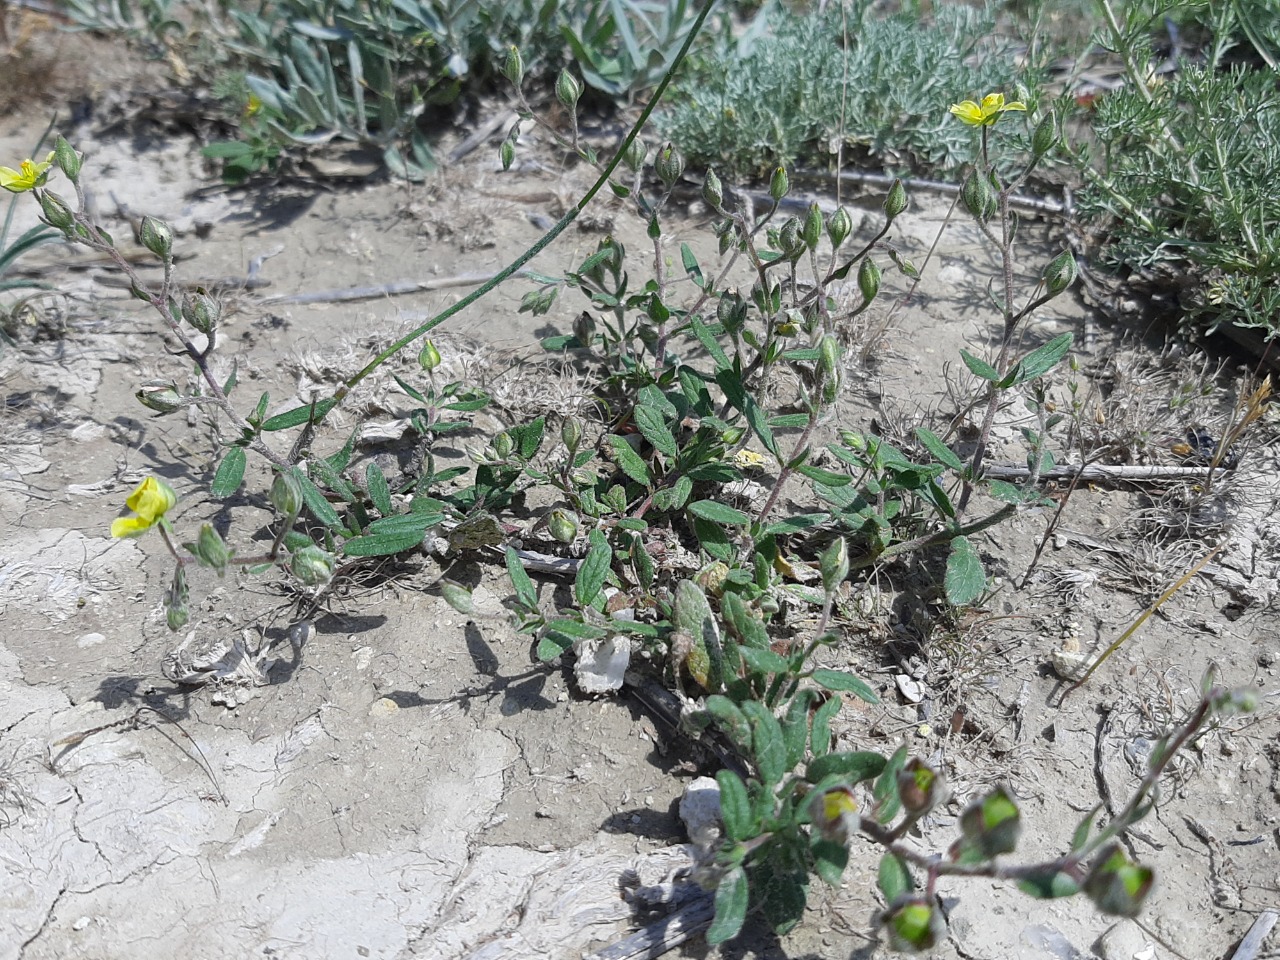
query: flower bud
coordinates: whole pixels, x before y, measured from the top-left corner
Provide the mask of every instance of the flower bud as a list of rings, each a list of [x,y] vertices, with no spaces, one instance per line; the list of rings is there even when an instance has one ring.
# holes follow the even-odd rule
[[[984,222],[996,213],[997,201],[988,178],[973,170],[965,180],[961,189],[961,198],[967,210],[977,219]]]
[[[174,577],[164,596],[164,603],[167,624],[170,630],[176,632],[189,621],[189,611],[188,606],[189,592],[184,567],[179,565],[175,567]]]
[[[46,190],[39,193],[39,202],[46,222],[51,226],[65,232],[71,229],[74,224],[74,215],[70,208],[61,197],[50,191]]]
[[[801,235],[801,223],[796,217],[790,217],[784,223],[779,233],[779,243],[785,256],[789,259],[796,259],[805,251],[805,243]]]
[[[141,222],[138,235],[140,243],[148,250],[163,260],[170,260],[172,252],[172,234],[170,228],[165,222],[146,215]]]
[[[729,447],[737,445],[745,435],[745,428],[741,427],[729,427],[722,432],[720,438],[722,443]]]
[[[847,540],[841,536],[831,543],[821,556],[819,564],[824,590],[828,594],[832,594],[847,577],[849,573],[850,565]]]
[[[647,156],[648,147],[644,140],[637,136],[628,147],[623,157],[623,162],[633,171],[641,170]]]
[[[494,451],[499,458],[504,460],[511,456],[514,449],[514,440],[508,432],[504,431],[496,435],[493,440],[492,444]]]
[[[207,335],[213,331],[221,317],[221,302],[202,291],[197,291],[194,296],[184,296],[181,306],[181,315],[191,326],[201,333]]]
[[[196,543],[187,545],[202,565],[214,569],[220,577],[224,576],[226,567],[234,551],[228,546],[212,524],[206,522],[201,526]]]
[[[335,565],[333,556],[318,546],[310,545],[294,553],[291,559],[290,568],[296,577],[306,586],[317,586],[327,583],[332,577]]]
[[[556,81],[555,90],[558,100],[565,106],[571,109],[575,107],[583,91],[582,84],[566,69],[562,69]]]
[[[813,822],[825,840],[841,844],[846,843],[850,834],[851,823],[856,825],[858,807],[852,789],[842,786],[838,786],[815,794],[810,801],[810,812]]]
[[[801,236],[810,251],[815,250],[821,238],[823,227],[823,216],[821,210],[816,202],[811,202],[801,228]]]
[[[431,340],[427,340],[424,344],[418,356],[418,361],[424,372],[430,374],[440,365],[442,358],[438,349]]]
[[[1154,881],[1153,870],[1131,862],[1118,844],[1112,843],[1100,853],[1083,885],[1083,890],[1101,912],[1130,918],[1138,915]]]
[[[881,283],[881,271],[869,255],[862,262],[860,266],[857,280],[860,291],[864,299],[864,303],[869,303],[875,299]]]
[[[185,406],[186,402],[177,389],[176,383],[172,380],[154,379],[143,383],[135,394],[138,401],[148,408],[161,414],[169,414]]]
[[[508,47],[507,55],[502,70],[504,76],[517,90],[521,87],[524,74],[524,65],[520,51],[514,44]]]
[[[685,166],[684,159],[674,145],[668,142],[660,148],[655,158],[654,165],[655,171],[665,186],[670,187],[680,178]]]
[[[571,455],[575,453],[580,445],[583,433],[581,423],[576,417],[568,416],[561,423],[561,438]]]
[[[842,245],[852,232],[852,222],[851,217],[845,207],[841,206],[828,218],[827,227],[827,233],[833,249],[837,249]]]
[[[1051,112],[1041,120],[1033,132],[1031,144],[1033,154],[1036,158],[1040,158],[1052,150],[1057,144],[1058,136],[1055,118]]]
[[[908,204],[908,199],[902,179],[895,179],[884,202],[884,210],[888,220],[893,220],[905,210]]]
[[[779,165],[772,174],[769,186],[769,194],[775,203],[779,202],[788,194],[790,187],[789,177],[784,166]]]
[[[548,529],[554,539],[563,544],[571,544],[578,538],[578,524],[572,514],[562,509],[556,509],[551,512],[548,518]]]
[[[882,923],[888,934],[891,949],[901,952],[918,953],[934,949],[946,936],[946,922],[934,904],[923,895],[907,895],[894,902],[882,918]]]
[[[962,838],[959,844],[961,857],[967,859],[988,860],[998,855],[1011,852],[1015,849],[1021,830],[1020,812],[1015,802],[1003,787],[997,787],[994,791],[973,803],[962,812],[960,819]]]
[[[500,161],[502,169],[505,172],[509,170],[515,159],[515,145],[510,137],[504,140],[500,146]]]
[[[54,153],[56,163],[65,176],[74,184],[78,179],[83,159],[60,134],[56,139]]]
[[[1042,277],[1047,292],[1052,296],[1057,296],[1070,287],[1077,277],[1078,269],[1077,263],[1071,251],[1067,250],[1054,259],[1045,267]]]
[[[723,200],[723,191],[721,181],[712,170],[708,170],[703,184],[702,195],[705,202],[715,210],[720,211]]]
[[[717,598],[722,596],[727,579],[730,571],[728,565],[721,561],[715,561],[702,568],[694,577],[694,582],[708,594]]]
[[[897,778],[899,794],[905,809],[913,815],[923,814],[945,802],[949,795],[949,791],[940,773],[918,758],[912,758],[898,773]]]
[[[583,311],[573,320],[572,329],[574,338],[581,347],[588,347],[593,343],[596,327],[595,319],[588,311]]]
[[[292,473],[278,473],[273,482],[270,492],[270,501],[276,510],[287,517],[294,518],[300,512],[303,502],[301,485]]]
[[[442,580],[440,586],[441,594],[446,603],[459,613],[470,614],[474,612],[474,604],[471,592],[461,585],[449,580]]]

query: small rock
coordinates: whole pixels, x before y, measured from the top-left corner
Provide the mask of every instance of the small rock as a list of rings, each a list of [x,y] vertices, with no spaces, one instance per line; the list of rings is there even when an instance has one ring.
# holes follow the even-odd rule
[[[679,803],[679,814],[686,827],[690,839],[694,841],[718,833],[721,816],[719,784],[713,779],[708,777],[699,777],[688,785]]]
[[[922,684],[905,674],[897,674],[894,679],[899,693],[905,703],[918,704],[923,700],[925,695],[925,688]]]
[[[100,644],[106,640],[105,635],[100,633],[87,633],[77,639],[77,646],[81,648],[85,648]]]
[[[384,697],[374,701],[369,710],[369,715],[373,717],[383,717],[392,715],[398,712],[400,709],[399,705],[393,700]]]
[[[83,930],[88,926],[91,921],[88,916],[81,916],[74,921],[72,925],[72,929],[78,932]]]

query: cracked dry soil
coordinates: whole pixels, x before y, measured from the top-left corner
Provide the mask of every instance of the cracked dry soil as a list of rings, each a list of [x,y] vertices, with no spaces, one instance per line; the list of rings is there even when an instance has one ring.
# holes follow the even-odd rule
[[[205,498],[215,450],[199,422],[147,416],[131,396],[139,381],[176,370],[152,321],[83,254],[48,247],[28,262],[67,294],[39,301],[52,326],[0,356],[4,408],[0,483],[0,958],[285,957],[578,958],[625,935],[636,921],[617,891],[627,869],[658,882],[679,862],[685,837],[675,806],[698,763],[632,699],[584,699],[561,670],[541,667],[505,617],[506,582],[491,562],[466,567],[477,611],[464,618],[430,591],[431,562],[361,586],[320,618],[299,652],[284,641],[290,610],[263,579],[195,577],[193,623],[205,638],[267,637],[264,687],[185,687],[167,680],[161,664],[175,645],[158,606],[169,572],[156,541],[110,541],[106,528],[139,477],[158,472],[179,490],[179,529],[213,518],[247,539],[259,517],[244,501]],[[1036,902],[992,883],[943,883],[952,936],[935,954],[942,958],[1227,957],[1258,911],[1277,904],[1277,503],[1275,446],[1259,442],[1247,449],[1227,512],[1238,520],[1218,578],[1198,577],[1063,706],[1050,660],[1064,647],[1106,646],[1190,563],[1147,520],[1170,508],[1163,493],[1136,486],[1077,490],[1036,579],[1016,590],[1048,518],[1032,515],[988,532],[980,550],[1004,585],[984,614],[946,634],[911,577],[887,570],[860,598],[868,626],[851,630],[832,661],[867,676],[885,696],[882,710],[849,703],[837,727],[843,744],[891,752],[901,740],[945,767],[959,804],[1000,780],[1020,797],[1026,826],[1021,858],[1057,855],[1084,810],[1123,804],[1154,738],[1193,703],[1201,673],[1212,661],[1228,683],[1259,690],[1260,713],[1206,735],[1165,786],[1162,808],[1133,835],[1134,850],[1160,877],[1141,926],[1097,916],[1083,901]],[[192,139],[138,115],[128,128],[89,121],[66,133],[89,154],[87,177],[101,215],[149,212],[173,223],[186,281],[244,277],[256,257],[268,286],[230,294],[225,357],[236,356],[245,394],[271,390],[273,412],[290,407],[330,363],[353,370],[375,340],[412,325],[457,296],[453,290],[348,304],[286,305],[269,297],[495,270],[536,238],[558,195],[577,188],[581,173],[533,164],[503,178],[484,149],[420,188],[353,176],[221,191]],[[947,232],[918,295],[855,371],[840,425],[862,430],[924,417],[949,403],[941,375],[963,346],[981,351],[992,338],[982,294],[993,266],[975,230],[958,223]],[[780,941],[752,926],[741,942],[713,952],[694,940],[678,956],[819,958],[881,956],[872,927],[876,850],[858,842],[842,887],[816,890],[806,922]],[[1152,347],[1124,340],[1080,301],[1065,297],[1035,318],[1028,346],[1069,329],[1113,419],[1140,396],[1157,407],[1168,376]],[[538,321],[517,313],[521,284],[508,286],[453,325],[454,347],[500,366],[533,356],[536,337],[568,327],[572,308]],[[947,207],[920,195],[893,240],[921,263]],[[3,157],[24,155],[46,120],[32,105],[0,126]],[[154,73],[116,85],[84,78],[105,116],[162,82]],[[551,273],[578,262],[600,234],[571,232],[534,266]],[[1016,409],[1000,420],[996,459],[1016,464],[1023,457]],[[922,848],[943,850],[954,836],[956,806],[923,824]],[[634,245],[644,239],[619,206],[596,212]],[[80,37],[79,55],[102,71],[112,48]],[[1040,225],[1034,263],[1056,251],[1051,227]],[[385,396],[369,395],[365,409],[386,420]]]

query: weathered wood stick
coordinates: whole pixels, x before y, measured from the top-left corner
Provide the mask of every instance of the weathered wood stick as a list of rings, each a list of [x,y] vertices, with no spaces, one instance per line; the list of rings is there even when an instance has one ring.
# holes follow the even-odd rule
[[[1256,919],[1232,956],[1231,960],[1254,960],[1263,945],[1266,938],[1280,917],[1277,911],[1268,909],[1263,911]]]

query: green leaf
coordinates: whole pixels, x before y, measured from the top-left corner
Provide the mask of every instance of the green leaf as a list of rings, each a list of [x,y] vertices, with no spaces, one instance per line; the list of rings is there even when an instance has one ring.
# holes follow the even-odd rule
[[[426,530],[442,522],[444,518],[443,513],[415,513],[401,514],[381,518],[369,524],[365,530],[365,534],[396,535],[407,535],[416,533],[420,544],[425,534]]]
[[[807,899],[807,874],[803,872],[780,873],[770,871],[757,874],[761,889],[761,905],[765,916],[775,934],[782,935],[793,929],[802,917]]]
[[[301,425],[313,420],[317,422],[336,406],[338,401],[332,397],[314,404],[298,407],[280,414],[267,420],[262,427],[263,431],[270,432],[282,430]]]
[[[348,438],[341,449],[329,457],[324,458],[324,462],[335,472],[342,472],[349,466],[354,450],[355,443],[361,428],[356,428]]]
[[[375,507],[384,518],[392,515],[394,509],[392,504],[389,485],[381,469],[376,462],[370,461],[366,468],[366,483],[369,495]]]
[[[699,317],[695,315],[689,318],[690,328],[700,343],[714,361],[719,372],[730,369],[730,363],[722,348]]]
[[[652,484],[652,477],[646,463],[635,451],[624,437],[616,435],[610,435],[609,440],[614,452],[614,458],[621,469],[630,479],[647,487]]]
[[[752,738],[751,726],[745,715],[733,701],[723,695],[715,694],[705,700],[705,709],[714,718],[731,741],[743,752],[749,750]]]
[[[886,852],[881,858],[878,870],[877,884],[886,902],[891,904],[901,896],[911,892],[914,888],[914,883],[904,862],[892,853]]]
[[[826,487],[831,488],[848,485],[852,479],[849,475],[822,469],[811,465],[803,465],[796,468],[796,472]]]
[[[809,715],[812,704],[823,695],[812,689],[803,689],[792,698],[781,724],[787,753],[786,764],[788,769],[793,770],[799,766],[803,760],[809,731]]]
[[[769,418],[768,422],[771,427],[781,429],[795,429],[802,428],[808,425],[811,415],[802,413],[798,414],[777,415]],[[816,355],[819,351],[815,350],[805,352],[812,352]],[[818,359],[815,355],[814,359]]]
[[[985,361],[971,354],[963,348],[960,351],[963,361],[972,373],[982,379],[997,384],[1001,378],[997,370]]]
[[[333,529],[340,529],[342,524],[337,512],[315,485],[302,471],[295,467],[290,470],[301,488],[304,502],[308,508],[318,521]]]
[[[602,590],[610,568],[612,556],[612,550],[604,536],[599,530],[591,532],[590,538],[593,545],[578,570],[575,580],[575,597],[580,605],[589,606],[594,602]]]
[[[830,514],[823,513],[806,514],[789,517],[769,525],[763,532],[765,536],[771,535],[776,536],[797,533],[821,525],[830,519]]]
[[[1060,335],[1052,340],[1031,352],[1018,363],[1015,383],[1020,383],[1042,376],[1054,368],[1069,352],[1073,343],[1073,334],[1069,332]]]
[[[687,509],[689,513],[697,517],[717,523],[729,525],[744,525],[750,523],[750,517],[741,511],[713,500],[700,500],[688,505]]]
[[[935,459],[954,470],[960,471],[965,466],[958,456],[933,432],[923,427],[917,427],[916,432],[917,438],[921,443]]]
[[[886,824],[893,820],[901,808],[901,800],[897,780],[898,773],[905,763],[907,756],[907,748],[904,744],[893,755],[885,765],[884,769],[873,786],[873,795],[876,819],[882,824]]]
[[[378,533],[349,539],[343,544],[342,551],[345,556],[360,556],[364,557],[385,556],[401,553],[418,547],[422,542],[425,530],[415,532],[389,533]]]
[[[951,541],[950,555],[947,562],[944,586],[948,601],[954,606],[964,606],[971,603],[981,596],[986,586],[986,579],[981,560],[970,540],[965,536],[958,536]]]
[[[816,834],[810,848],[814,858],[814,869],[822,880],[832,887],[840,887],[849,859],[849,851],[846,845],[822,838],[820,834]]]
[[[230,496],[238,489],[242,481],[246,466],[246,450],[242,447],[237,446],[230,448],[218,467],[210,487],[211,496],[221,499]]]
[[[755,824],[746,788],[740,777],[733,771],[722,769],[715,776],[720,789],[720,808],[727,838],[733,841],[749,840],[755,833]]]
[[[558,618],[548,624],[548,630],[569,638],[575,641],[580,640],[594,640],[602,638],[609,633],[606,629],[569,618]]]
[[[670,457],[675,457],[679,451],[676,440],[668,427],[661,412],[652,406],[640,405],[635,408],[634,415],[637,427],[648,442],[658,451]]]
[[[765,674],[779,674],[789,672],[789,660],[767,648],[759,648],[751,646],[744,646],[739,649],[741,657],[752,670]]]
[[[743,413],[753,431],[772,455],[776,458],[781,459],[776,441],[768,424],[766,416],[754,399],[745,391],[738,372],[727,368],[717,371],[715,379],[731,406]]]
[[[749,899],[748,883],[745,870],[739,866],[731,869],[721,878],[715,894],[715,912],[714,919],[706,934],[706,942],[713,945],[723,943],[736,937],[741,930],[745,920]]]
[[[699,265],[696,257],[687,243],[682,243],[680,248],[682,264],[688,277],[700,288],[704,286],[703,274]]]
[[[842,700],[838,697],[830,697],[814,712],[810,733],[810,752],[816,757],[821,757],[829,754],[831,743],[830,722],[838,713],[842,705]]]
[[[520,457],[525,460],[531,460],[536,454],[543,440],[545,429],[545,417],[541,417],[521,426],[511,428],[510,432],[515,442]]]
[[[864,681],[850,673],[824,668],[818,668],[813,671],[812,679],[820,685],[829,690],[843,692],[849,692],[866,702],[872,704],[879,704],[880,700],[874,690]]]
[[[525,568],[525,564],[520,562],[520,556],[509,546],[507,552],[507,576],[511,577],[511,584],[516,593],[516,599],[520,601],[520,605],[529,611],[536,611],[538,607],[538,591]]]
[[[754,762],[764,784],[771,789],[780,783],[786,772],[786,748],[780,724],[770,709],[759,701],[748,700],[740,706],[751,723],[753,732],[752,751]]]
[[[1008,482],[999,480],[989,480],[987,484],[987,493],[994,498],[1003,502],[1016,504],[1024,502],[1030,497],[1035,496],[1035,491],[1026,491]]]
[[[881,754],[867,751],[828,753],[811,760],[806,769],[805,778],[813,784],[829,776],[837,776],[848,779],[853,784],[880,776],[886,767],[886,759]]]
[[[1074,831],[1071,843],[1071,852],[1077,852],[1083,850],[1089,839],[1094,821],[1103,808],[1103,804],[1099,803],[1083,818]]]
[[[1081,888],[1078,882],[1068,874],[1061,871],[1047,870],[1025,876],[1017,882],[1018,888],[1023,892],[1037,899],[1055,899],[1075,896]]]

